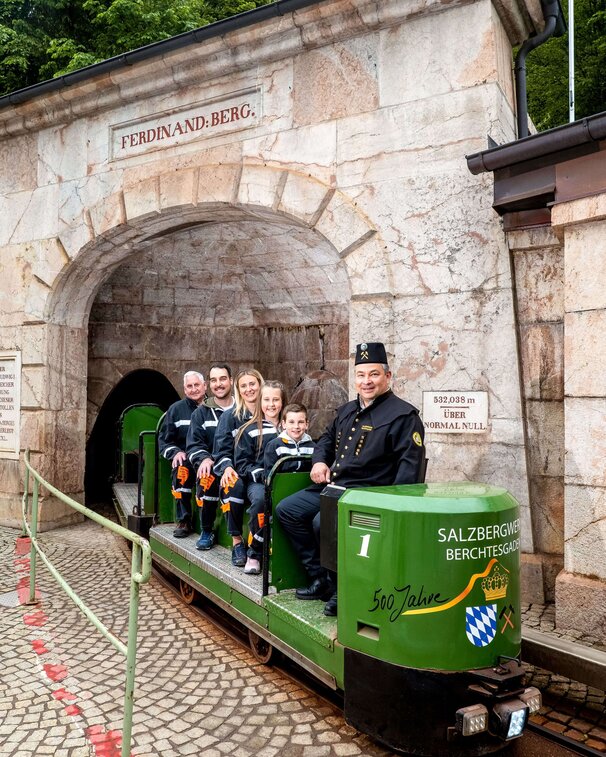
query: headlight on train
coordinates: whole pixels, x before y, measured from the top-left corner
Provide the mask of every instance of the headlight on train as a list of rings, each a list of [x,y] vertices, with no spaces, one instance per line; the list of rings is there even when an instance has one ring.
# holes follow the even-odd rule
[[[518,698],[527,705],[529,709],[529,714],[531,715],[540,710],[542,703],[542,696],[540,691],[535,687],[528,687]]]
[[[488,724],[488,711],[486,707],[478,704],[465,707],[456,711],[456,729],[464,736],[469,736],[487,730]]]
[[[495,704],[490,715],[490,731],[499,737],[505,740],[509,740],[517,737],[521,735],[526,724],[529,712],[529,707],[520,699],[516,698],[505,702]]]

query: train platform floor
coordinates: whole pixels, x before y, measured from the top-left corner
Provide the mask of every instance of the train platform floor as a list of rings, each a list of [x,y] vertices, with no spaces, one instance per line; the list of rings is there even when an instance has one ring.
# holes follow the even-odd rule
[[[142,589],[132,756],[169,757],[202,753],[207,757],[260,755],[264,756],[309,757],[392,754],[346,724],[338,709],[280,672],[257,662],[251,652],[198,615],[155,578]],[[37,575],[37,606],[27,606],[29,579],[29,548],[15,530],[0,527],[0,756],[116,757],[120,755],[125,660],[84,618],[42,565]],[[129,560],[125,545],[110,533],[90,522],[41,534],[44,550],[82,598],[120,638],[126,638],[127,622]],[[538,669],[531,671],[533,682],[544,690],[547,702],[539,717],[553,728],[606,753],[605,693]],[[524,607],[524,623],[554,634],[552,607]]]

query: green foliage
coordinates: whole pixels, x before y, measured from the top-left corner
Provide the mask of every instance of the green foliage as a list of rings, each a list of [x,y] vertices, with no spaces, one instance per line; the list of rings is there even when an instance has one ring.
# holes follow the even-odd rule
[[[606,78],[603,73],[606,69],[606,0],[575,0],[575,119],[606,111]],[[568,122],[568,33],[560,38],[553,38],[529,54],[527,61],[527,71],[528,103],[530,115],[538,130],[551,128]],[[563,9],[567,16],[567,7]]]
[[[199,27],[218,20],[267,4],[271,0],[0,0],[0,95],[77,69],[128,51]]]

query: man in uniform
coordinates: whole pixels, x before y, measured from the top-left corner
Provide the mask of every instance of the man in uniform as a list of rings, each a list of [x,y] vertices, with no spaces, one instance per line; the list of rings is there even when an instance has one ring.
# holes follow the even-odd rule
[[[173,533],[176,538],[183,538],[191,534],[191,493],[195,478],[195,473],[186,456],[186,440],[192,414],[205,397],[206,385],[202,373],[188,370],[183,377],[185,398],[174,403],[169,407],[159,434],[159,453],[172,462],[172,493],[176,503],[177,519],[177,526]]]
[[[379,342],[358,344],[356,351],[354,375],[358,397],[337,409],[335,418],[317,443],[312,458],[311,478],[315,485],[284,499],[276,508],[276,515],[300,558],[310,580],[310,585],[295,592],[299,599],[329,599],[324,610],[325,615],[337,615],[336,583],[321,566],[317,535],[320,507],[320,493],[327,484],[350,488],[416,483],[422,471],[425,457],[423,443],[424,431],[417,408],[394,395],[390,388],[391,377],[384,345]]]
[[[215,534],[213,529],[220,493],[220,479],[212,474],[213,457],[212,452],[215,433],[221,414],[234,405],[232,372],[229,365],[222,363],[216,363],[211,366],[208,374],[211,397],[198,406],[192,415],[188,433],[186,451],[190,463],[196,471],[196,502],[201,508],[200,515],[201,533],[195,547],[200,550],[210,550],[215,542]]]

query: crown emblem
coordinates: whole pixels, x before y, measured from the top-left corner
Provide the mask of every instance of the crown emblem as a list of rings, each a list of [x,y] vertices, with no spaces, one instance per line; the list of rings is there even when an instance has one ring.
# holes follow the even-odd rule
[[[509,582],[509,578],[505,573],[500,570],[497,564],[492,572],[482,580],[481,585],[487,601],[490,601],[506,597],[507,592],[507,587]]]

